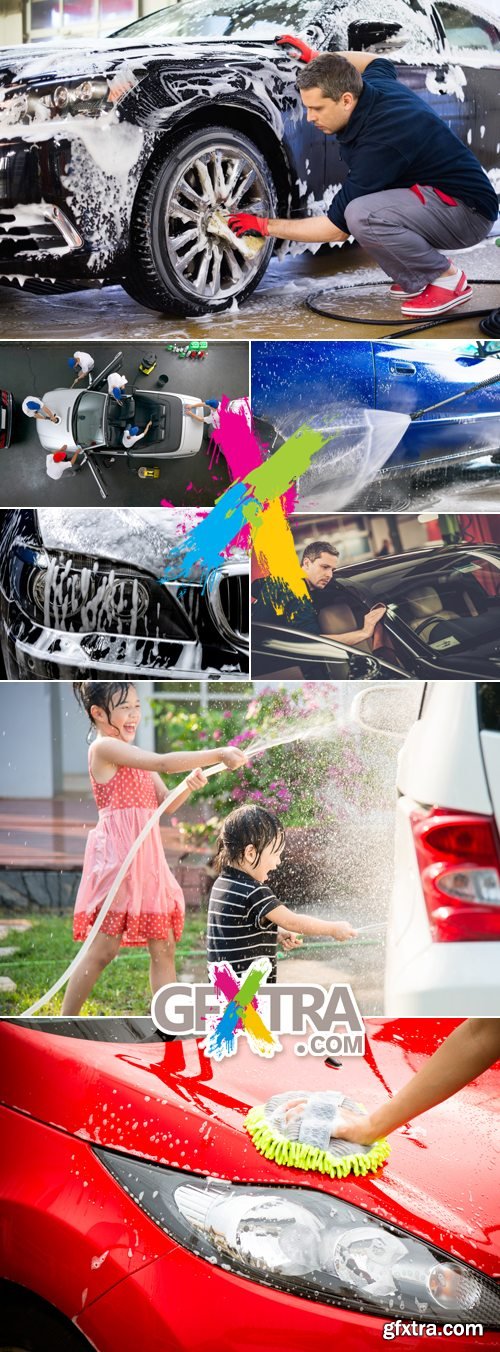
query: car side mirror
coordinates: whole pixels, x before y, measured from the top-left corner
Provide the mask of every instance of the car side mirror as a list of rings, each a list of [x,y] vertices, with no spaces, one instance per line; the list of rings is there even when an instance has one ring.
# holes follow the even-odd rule
[[[348,28],[348,50],[355,51],[362,51],[380,47],[387,43],[399,33],[403,42],[404,38],[403,28],[401,24],[373,20],[371,21],[354,21]]]
[[[351,718],[365,731],[370,731],[400,742],[407,736],[410,728],[418,718],[426,682],[410,680],[399,684],[380,682],[375,689],[363,690],[356,695],[351,706]]]
[[[378,678],[381,669],[380,664],[371,654],[324,637],[284,626],[251,621],[251,648],[252,664],[261,668],[265,675],[265,661],[271,662],[275,668],[278,663],[282,668],[299,666],[303,671],[305,680],[313,669],[323,668],[325,677],[341,680],[346,678],[369,679]],[[311,678],[322,678],[320,673]]]

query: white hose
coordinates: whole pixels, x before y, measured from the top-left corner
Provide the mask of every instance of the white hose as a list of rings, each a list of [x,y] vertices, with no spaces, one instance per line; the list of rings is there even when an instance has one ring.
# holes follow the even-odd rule
[[[72,962],[47,992],[23,1013],[21,1017],[31,1017],[52,999],[70,979],[77,966],[87,954],[115,898],[119,888],[134,858],[150,831],[186,785],[185,777],[167,796],[158,806],[133,843],[117,874],[115,879],[85,940]],[[307,727],[291,734],[274,739],[257,741],[251,745],[246,753],[248,759],[274,747],[309,737],[315,734],[325,736],[325,724],[320,726]],[[206,777],[210,777],[227,769],[223,761],[203,770]]]

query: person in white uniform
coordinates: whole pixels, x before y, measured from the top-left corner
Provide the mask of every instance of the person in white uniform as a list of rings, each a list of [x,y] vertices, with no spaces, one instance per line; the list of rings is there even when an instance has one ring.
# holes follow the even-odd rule
[[[69,358],[68,363],[71,369],[75,375],[75,379],[72,384],[72,388],[87,375],[89,376],[89,387],[92,382],[91,377],[91,373],[94,367],[94,360],[90,354],[82,351],[75,351],[72,357]]]
[[[194,419],[213,427],[219,427],[220,423],[220,415],[219,413],[220,401],[215,399],[209,399],[194,405],[186,406],[186,412]]]
[[[22,403],[22,410],[26,416],[42,420],[49,420],[56,424],[60,421],[59,416],[51,411],[38,396],[27,396]]]
[[[139,427],[133,424],[124,431],[122,439],[122,443],[127,450],[131,449],[136,443],[144,438],[152,425],[152,419],[147,424],[142,432],[140,432]]]
[[[126,376],[117,372],[114,372],[107,376],[108,394],[115,398],[116,402],[120,404],[122,401],[122,393],[128,381]]]

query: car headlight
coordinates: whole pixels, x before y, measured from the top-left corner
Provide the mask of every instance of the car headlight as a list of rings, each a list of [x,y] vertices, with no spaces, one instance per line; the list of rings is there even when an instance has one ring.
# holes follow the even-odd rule
[[[185,1174],[96,1147],[95,1154],[139,1206],[171,1237],[202,1259],[250,1279],[303,1297],[381,1316],[412,1315],[438,1323],[473,1318],[488,1328],[500,1326],[500,1296],[494,1284],[480,1273],[423,1242],[334,1196],[292,1187],[241,1186]]]
[[[94,118],[105,112],[110,112],[137,83],[137,77],[126,64],[112,74],[56,83],[47,81],[37,86],[30,84],[14,87],[7,96],[5,102],[7,113],[11,104],[25,121],[46,121],[75,116]]]

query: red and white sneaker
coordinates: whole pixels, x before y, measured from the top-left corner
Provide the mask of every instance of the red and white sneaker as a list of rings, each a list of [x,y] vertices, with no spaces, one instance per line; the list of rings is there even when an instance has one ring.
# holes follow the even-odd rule
[[[403,289],[399,284],[393,283],[389,289],[389,293],[397,298],[410,297],[420,296],[425,288],[422,287],[417,290],[409,291]]]
[[[463,303],[472,295],[472,290],[463,271],[459,271],[453,288],[439,284],[440,279],[426,287],[419,296],[408,300],[401,307],[402,313],[418,318],[442,313]]]

